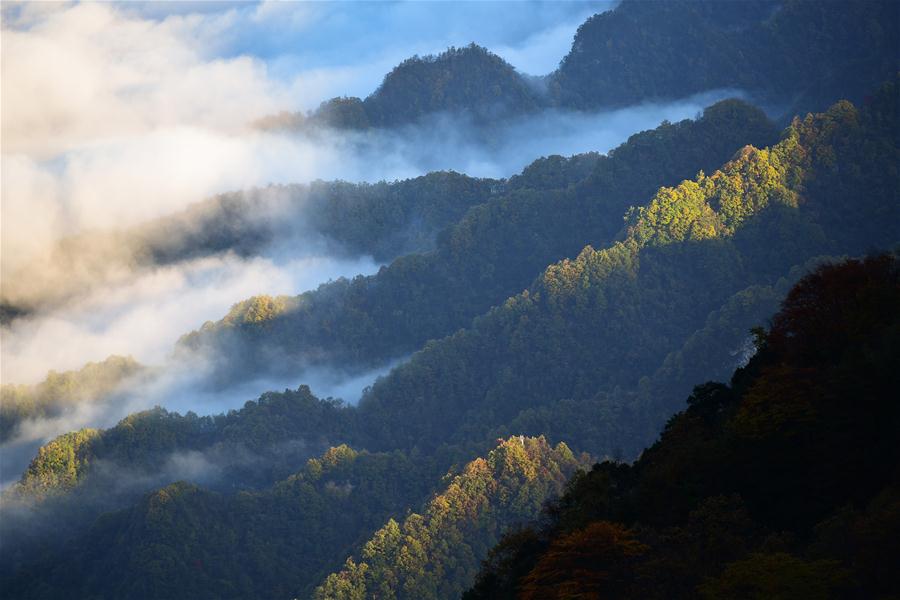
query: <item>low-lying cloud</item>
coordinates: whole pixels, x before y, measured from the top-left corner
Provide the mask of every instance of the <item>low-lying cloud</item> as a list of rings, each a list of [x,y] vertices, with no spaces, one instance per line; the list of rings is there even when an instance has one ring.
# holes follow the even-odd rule
[[[87,362],[101,360],[112,354],[131,355],[143,364],[156,365],[163,363],[179,337],[209,319],[222,317],[234,302],[258,294],[293,294],[310,289],[331,278],[373,272],[378,266],[369,258],[345,259],[326,256],[309,256],[277,262],[270,258],[258,257],[246,259],[230,255],[208,257],[154,269],[117,285],[103,287],[87,297],[51,311],[15,320],[3,330],[3,347],[2,376],[4,382],[32,383],[41,379],[49,369],[62,370],[75,369]]]
[[[662,121],[694,117],[704,106],[736,93],[728,90],[709,92],[676,102],[651,104],[599,113],[549,111],[499,124],[488,141],[461,115],[436,115],[425,123],[388,131],[339,132],[327,131],[311,135],[251,131],[237,134],[187,127],[159,130],[141,135],[100,140],[56,155],[53,160],[40,161],[24,154],[5,154],[2,169],[4,274],[8,274],[61,237],[89,230],[127,226],[176,211],[213,194],[260,185],[335,179],[351,181],[393,180],[419,175],[433,170],[452,169],[474,176],[508,177],[542,155],[610,150],[638,130],[655,127]]]
[[[49,254],[58,240],[68,234],[132,224],[172,212],[215,192],[274,182],[309,181],[316,178],[358,181],[405,178],[440,169],[452,169],[475,176],[504,177],[514,174],[540,155],[610,150],[636,131],[653,127],[663,120],[674,121],[695,116],[703,107],[734,92],[717,91],[666,104],[652,104],[592,114],[551,111],[502,124],[490,143],[461,116],[439,115],[424,124],[389,131],[321,132],[310,135],[258,132],[239,137],[217,138],[217,134],[194,132],[184,136],[159,134],[79,149],[44,167],[21,157],[3,163],[3,277],[9,290],[16,288],[15,271],[34,263],[34,257]],[[229,255],[207,257],[136,274],[51,313],[16,321],[4,331],[3,381],[31,382],[50,369],[68,369],[113,353],[134,355],[140,360],[158,361],[179,335],[210,319],[220,318],[232,303],[255,294],[296,294],[331,278],[373,272],[377,266],[367,258],[348,259],[325,256],[277,259],[272,255],[248,259]],[[302,248],[292,247],[297,256],[304,253]]]
[[[203,415],[214,415],[242,407],[247,401],[256,400],[263,391],[291,390],[305,384],[316,397],[340,399],[351,405],[358,403],[365,389],[406,359],[400,358],[370,370],[348,370],[337,367],[299,367],[292,376],[264,376],[228,383],[225,387],[213,385],[214,378],[202,355],[180,355],[167,358],[158,366],[140,372],[123,380],[115,389],[104,395],[68,404],[52,416],[26,419],[19,424],[12,439],[0,446],[0,490],[17,481],[41,445],[64,433],[88,427],[99,428],[111,427],[129,414],[157,406],[184,414],[190,411]],[[203,482],[186,471],[176,477],[176,467],[199,463],[180,459],[163,469],[163,483],[183,479],[203,483],[220,474],[221,468],[205,474]],[[223,462],[223,455],[218,455],[217,464]]]
[[[4,4],[2,46],[2,138],[0,246],[0,301],[12,297],[23,268],[47,269],[46,273],[30,273],[36,280],[54,282],[54,252],[62,238],[116,230],[174,213],[215,194],[265,185],[335,179],[354,181],[395,180],[446,168],[483,177],[509,177],[540,156],[609,150],[640,130],[694,116],[706,105],[734,93],[718,90],[676,102],[651,104],[600,113],[545,112],[500,123],[489,132],[473,126],[465,115],[434,115],[425,122],[393,130],[290,132],[261,131],[251,125],[263,116],[312,107],[334,94],[368,95],[387,71],[403,58],[476,41],[499,53],[524,72],[543,74],[565,55],[577,25],[593,12],[612,7],[613,2],[543,3],[512,11],[505,4],[452,4],[331,5],[272,3],[199,10],[161,9],[159,4]],[[368,373],[346,373],[337,368],[301,371],[289,380],[255,380],[225,390],[209,388],[200,371],[186,372],[169,357],[176,338],[208,320],[221,318],[233,303],[257,294],[297,294],[332,278],[374,272],[378,266],[370,257],[334,254],[319,239],[276,240],[253,257],[224,252],[138,269],[115,243],[100,250],[117,272],[78,294],[3,324],[0,375],[3,383],[34,383],[51,370],[73,369],[113,354],[129,355],[154,368],[154,379],[132,384],[100,404],[79,406],[54,419],[26,422],[16,443],[22,447],[81,426],[108,426],[128,412],[157,404],[174,409],[210,413],[237,407],[265,390],[309,384],[317,395],[357,399],[361,389],[390,366]],[[395,28],[371,27],[370,12]]]

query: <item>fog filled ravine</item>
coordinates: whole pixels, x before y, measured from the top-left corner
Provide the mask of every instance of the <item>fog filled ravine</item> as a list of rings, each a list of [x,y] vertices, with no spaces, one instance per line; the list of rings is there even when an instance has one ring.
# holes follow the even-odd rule
[[[846,599],[899,596],[900,488],[896,404],[900,287],[900,5],[890,0],[821,3],[810,0],[509,2],[217,2],[3,3],[0,216],[0,597],[17,598],[787,598]]]

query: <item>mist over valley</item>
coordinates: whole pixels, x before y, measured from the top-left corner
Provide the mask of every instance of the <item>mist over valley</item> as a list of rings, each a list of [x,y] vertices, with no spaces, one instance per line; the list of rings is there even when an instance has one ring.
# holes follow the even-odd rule
[[[343,3],[4,3],[2,10],[2,159],[0,177],[0,595],[13,598],[561,598],[890,597],[896,594],[898,472],[897,354],[900,126],[900,14],[894,1],[613,2]]]

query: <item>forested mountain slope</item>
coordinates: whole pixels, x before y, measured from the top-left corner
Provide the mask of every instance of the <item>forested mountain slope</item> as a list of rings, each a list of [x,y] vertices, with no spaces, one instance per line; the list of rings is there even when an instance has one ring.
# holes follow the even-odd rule
[[[518,73],[500,58],[481,47],[452,48],[438,56],[412,57],[397,66],[368,98],[334,98],[307,116],[269,119],[268,126],[358,128],[393,126],[413,122],[433,113],[452,112],[468,115],[487,128],[498,119],[525,114],[545,107],[586,110],[683,97],[716,88],[740,88],[767,102],[789,118],[796,112],[822,110],[840,96],[859,102],[869,90],[896,72],[900,61],[900,20],[896,3],[889,0],[822,2],[811,0],[749,0],[735,3],[706,0],[676,0],[664,2],[624,0],[614,9],[591,17],[579,27],[569,51],[555,71],[537,79]]]
[[[478,120],[487,120],[510,113],[519,114],[537,110],[542,103],[536,88],[520,75],[503,59],[474,44],[461,48],[451,48],[438,56],[415,57],[405,60],[386,75],[380,87],[362,102],[370,123],[376,126],[390,126],[411,121],[431,113],[465,111]]]
[[[643,2],[639,0],[624,0],[615,10],[591,17],[578,29],[571,52],[563,59],[558,70],[549,76],[551,89],[562,105],[584,108],[626,104],[651,98],[672,98],[718,87],[734,87],[761,94],[770,101],[792,104],[792,111],[822,110],[838,96],[858,101],[879,82],[895,74],[900,58],[900,20],[896,3],[889,1],[855,2],[817,2],[800,0],[736,2],[678,0],[671,2]]]
[[[578,257],[549,267],[531,288],[477,319],[472,327],[428,346],[375,385],[362,399],[358,409],[373,434],[372,447],[403,445],[425,448],[491,435],[492,427],[501,430],[521,412],[555,399],[585,400],[598,393],[635,385],[642,376],[651,373],[732,295],[749,285],[772,284],[793,265],[820,254],[855,253],[896,243],[900,216],[897,199],[896,90],[891,86],[860,112],[847,103],[839,103],[826,113],[795,122],[778,145],[761,151],[748,146],[718,172],[659,191],[650,204],[631,213],[626,239],[600,251],[587,247]],[[614,426],[624,428],[633,419],[619,414]],[[668,415],[662,411],[649,419],[661,422]],[[641,440],[632,440],[632,452],[642,448]],[[584,448],[601,454],[613,448]],[[628,447],[626,432],[615,436]],[[581,450],[578,439],[562,438]]]
[[[467,599],[608,597],[613,598],[889,598],[900,593],[896,563],[900,530],[900,456],[895,438],[900,416],[895,400],[900,364],[895,349],[900,342],[900,262],[895,255],[882,255],[820,268],[793,288],[769,330],[757,335],[758,352],[746,367],[737,371],[728,386],[712,382],[696,387],[685,411],[670,419],[660,439],[632,465],[606,462],[573,479],[561,501],[550,506],[542,523],[508,536],[495,548]]]
[[[563,443],[551,448],[544,438],[514,437],[502,442],[484,458],[475,459],[450,483],[446,490],[429,501],[424,514],[409,514],[401,525],[392,519],[364,545],[358,562],[348,558],[343,570],[328,576],[315,593],[316,598],[324,600],[366,597],[390,597],[422,600],[457,597],[474,577],[473,569],[486,555],[486,542],[538,512],[543,503],[559,494],[565,474],[580,466],[586,457],[577,460]]]
[[[798,283],[768,333],[757,335],[758,354],[735,377],[730,388],[712,383],[697,388],[685,413],[672,419],[662,437],[633,467],[609,462],[573,479],[565,496],[548,511],[546,527],[509,534],[494,552],[470,597],[515,597],[512,592],[568,597],[575,592],[648,597],[720,597],[748,587],[761,595],[821,588],[832,597],[897,590],[892,570],[897,454],[891,440],[900,416],[889,400],[898,382],[896,358],[889,350],[897,343],[898,259],[882,256],[823,268]],[[440,470],[417,455],[358,453],[345,446],[335,447],[268,491],[224,496],[180,482],[152,493],[133,508],[103,517],[84,536],[32,568],[43,577],[6,580],[5,587],[23,597],[54,597],[59,589],[93,597],[163,598],[188,593],[193,597],[236,597],[307,596],[322,569],[339,563],[342,548],[359,547],[359,560],[350,559],[315,591],[319,598],[395,597],[450,597],[473,581],[474,567],[503,531],[534,516],[581,462],[563,445],[551,448],[545,440],[513,437],[485,457],[471,462],[418,514],[407,515],[402,525],[392,518],[365,543],[355,534],[427,493],[422,482],[435,480]]]
[[[657,434],[664,418],[683,408],[684,399],[699,379],[724,378],[736,368],[744,365],[754,351],[752,329],[767,322],[793,283],[820,264],[836,262],[839,258],[822,256],[795,267],[771,285],[752,285],[736,293],[708,315],[702,327],[686,338],[678,349],[670,352],[652,374],[640,377],[636,385],[599,392],[588,398],[580,399],[564,398],[523,410],[504,428],[526,434],[542,433],[554,439],[580,440],[584,448],[603,448],[606,454],[619,460],[630,457]],[[599,415],[594,419],[582,419],[585,414]]]
[[[376,127],[396,127],[416,122],[433,115],[448,114],[463,115],[482,132],[506,117],[527,114],[547,107],[548,103],[542,81],[524,76],[502,58],[474,43],[460,48],[452,47],[437,55],[414,56],[401,62],[386,75],[378,89],[364,99],[353,97],[338,97],[322,102],[316,110],[308,113],[285,113],[264,118],[256,124],[263,129],[293,129],[313,131],[321,127],[358,130]]]
[[[58,597],[62,593],[95,598],[240,598],[307,597],[330,569],[338,568],[361,534],[388,522],[365,547],[364,554],[377,554],[377,562],[349,566],[360,579],[354,586],[365,585],[365,571],[387,590],[390,580],[416,598],[429,589],[436,598],[460,593],[472,581],[480,561],[509,525],[536,518],[543,503],[561,493],[565,481],[586,464],[586,457],[576,458],[563,443],[553,448],[544,439],[514,438],[502,442],[483,458],[477,458],[440,486],[441,492],[428,501],[424,514],[408,514],[400,527],[392,517],[402,518],[404,507],[419,507],[441,474],[427,468],[428,462],[399,452],[372,454],[341,446],[331,448],[295,474],[264,491],[222,495],[180,481],[149,494],[130,509],[103,516],[86,533],[16,579],[5,582],[4,590],[24,598]],[[330,577],[326,586],[340,591],[345,585],[340,575]],[[404,546],[403,535],[417,536],[413,547]],[[392,568],[397,574],[385,577]],[[424,536],[433,535],[433,544]]]
[[[54,553],[67,539],[83,535],[100,514],[136,503],[148,491],[185,479],[221,494],[233,494],[241,490],[264,489],[304,468],[309,460],[344,442],[358,439],[355,414],[343,408],[338,401],[316,399],[305,385],[297,390],[263,394],[258,400],[247,402],[241,410],[215,416],[181,415],[158,408],[131,415],[108,430],[85,429],[60,436],[42,447],[22,477],[21,482],[3,492],[0,537],[4,560],[0,564],[0,589],[13,584],[39,557]],[[444,456],[400,463],[392,476],[382,470],[367,471],[373,479],[366,485],[395,487],[419,486],[420,493],[397,496],[384,506],[391,511],[399,510],[427,493],[456,458]],[[349,532],[345,543],[381,524],[389,513],[374,512],[374,521]],[[375,498],[367,498],[360,487],[358,502],[376,510]],[[406,483],[389,481],[389,477],[410,477]],[[328,520],[321,514],[309,517],[311,523],[322,517],[326,528]],[[353,510],[370,510],[363,505]]]
[[[472,327],[431,344],[374,386],[356,408],[313,398],[307,389],[282,394],[270,393],[240,411],[214,418],[153,411],[132,416],[113,429],[55,441],[39,454],[20,484],[6,494],[30,501],[47,498],[37,512],[76,507],[75,528],[103,508],[185,471],[179,457],[183,452],[199,452],[223,476],[209,485],[263,486],[294,471],[309,457],[340,442],[372,451],[404,450],[432,459],[439,470],[483,452],[497,436],[547,429],[579,451],[632,456],[642,448],[676,407],[669,396],[657,397],[649,391],[685,381],[678,359],[711,365],[710,354],[723,346],[740,351],[748,327],[779,297],[780,280],[794,266],[823,253],[856,253],[874,245],[888,246],[897,240],[896,89],[888,85],[861,111],[844,102],[825,113],[796,121],[777,145],[763,151],[747,147],[720,170],[672,188],[661,188],[647,205],[630,213],[626,237],[603,250],[585,249],[578,258],[551,265],[530,289],[475,320]],[[123,497],[108,493],[110,483],[122,469],[144,475]],[[703,336],[716,335],[718,344],[705,347]]]
[[[715,88],[739,87],[786,115],[822,108],[840,97],[862,102],[868,92],[900,68],[900,17],[896,3],[889,0],[861,2],[817,2],[810,0],[759,0],[726,3],[697,0],[650,2],[626,0],[612,10],[589,18],[578,30],[570,52],[540,86],[518,74],[500,58],[475,45],[450,50],[436,57],[414,57],[397,66],[365,101],[343,98],[325,103],[316,120],[344,127],[391,126],[437,112],[465,112],[489,124],[503,114],[518,114],[550,106],[581,109],[626,105],[657,99],[681,97]],[[125,266],[161,263],[229,249],[249,253],[274,239],[298,235],[298,208],[310,205],[311,231],[301,232],[303,238],[319,234],[355,253],[372,253],[379,261],[428,248],[436,231],[457,220],[467,207],[484,201],[493,183],[435,174],[393,186],[354,186],[337,182],[223,196],[176,216],[123,233],[68,239],[48,262],[64,266],[50,271],[38,263],[12,277],[18,285],[7,285],[0,303],[0,316],[7,321],[40,302],[68,297],[93,280],[116,276]],[[276,196],[274,216],[268,199]]]
[[[55,597],[66,590],[87,597],[120,598],[166,598],[190,596],[200,598],[253,598],[294,597],[302,587],[315,585],[321,570],[333,567],[361,531],[371,531],[385,521],[397,507],[420,502],[436,478],[401,453],[379,454],[359,453],[346,446],[336,446],[316,458],[288,478],[263,491],[222,494],[179,481],[147,495],[129,509],[105,515],[73,543],[55,552],[55,561],[79,561],[75,569],[53,561],[36,564],[32,573],[48,569],[38,586],[26,576],[9,581],[5,587],[25,597]]]
[[[29,419],[38,419],[59,417],[68,411],[76,409],[80,403],[100,401],[104,396],[114,392],[123,381],[142,372],[140,365],[131,357],[112,356],[99,363],[89,363],[79,370],[60,373],[50,372],[45,380],[35,385],[1,384],[0,389],[0,444],[14,438],[20,426]]]
[[[237,305],[220,323],[208,323],[181,340],[184,346],[219,362],[222,377],[239,377],[248,372],[295,370],[311,363],[335,364],[343,368],[377,366],[418,349],[428,339],[439,338],[469,324],[472,318],[526,288],[547,264],[577,254],[586,244],[606,245],[621,228],[623,211],[651,196],[656,189],[718,166],[744,144],[766,144],[775,138],[774,128],[760,111],[734,99],[709,107],[698,120],[662,125],[654,130],[637,134],[605,156],[541,159],[507,182],[506,191],[471,209],[459,222],[441,233],[434,252],[404,256],[373,276],[337,281],[295,298],[255,298]]]
[[[305,391],[296,400],[289,395],[266,394],[257,409],[212,418],[140,415],[103,435],[109,441],[92,445],[91,457],[116,457],[129,461],[155,450],[155,442],[139,450],[126,432],[140,422],[161,436],[166,452],[179,447],[178,437],[166,433],[170,423],[242,423],[248,434],[258,426],[249,415],[261,415],[259,425],[324,443],[353,440],[355,445],[372,449],[415,448],[432,451],[444,444],[483,443],[525,411],[560,400],[584,400],[637,385],[640,378],[654,374],[669,354],[682,348],[696,331],[709,327],[708,316],[758,286],[772,286],[794,266],[822,254],[856,253],[874,246],[888,247],[898,239],[896,89],[889,85],[861,112],[846,102],[835,105],[829,112],[796,121],[777,145],[763,151],[748,146],[719,171],[658,191],[649,204],[630,213],[626,238],[600,251],[587,247],[577,258],[550,265],[529,289],[475,320],[472,327],[430,344],[372,387],[355,409],[332,403],[321,405]],[[625,417],[616,422],[620,438],[605,441],[639,451],[642,442],[628,437],[648,424]],[[299,410],[292,425],[268,423],[263,406]],[[305,409],[328,418],[302,421]],[[662,408],[658,413],[645,415],[650,423],[667,417]],[[602,454],[613,446],[588,449]],[[192,444],[206,439],[191,435]]]
[[[477,45],[404,61],[369,98],[334,98],[309,115],[285,117],[311,140],[344,134],[319,128],[393,129],[352,134],[399,136],[446,117],[487,143],[508,118],[629,106],[726,87],[739,88],[774,115],[805,108],[780,132],[761,110],[737,99],[716,103],[696,118],[638,133],[607,155],[547,156],[506,180],[478,179],[447,171],[392,183],[319,182],[222,195],[170,217],[123,231],[65,239],[56,250],[62,272],[18,281],[25,295],[12,295],[4,272],[3,319],[72,300],[90,284],[215,254],[304,256],[319,249],[389,262],[375,275],[334,281],[295,297],[256,296],[236,303],[224,318],[183,336],[167,362],[197,378],[184,387],[202,394],[266,379],[315,382],[316,370],[355,375],[399,364],[367,388],[356,405],[314,395],[309,386],[263,393],[239,409],[207,417],[155,408],[130,415],[111,428],[71,431],[42,446],[20,479],[0,493],[0,596],[25,599],[76,598],[473,598],[891,598],[900,595],[900,448],[897,444],[900,328],[900,7],[893,1],[751,0],[744,2],[626,0],[580,27],[570,51],[553,73],[532,79]],[[135,403],[169,388],[173,407],[184,390],[127,359],[115,357],[28,387],[2,387],[0,441],[24,432],[33,417],[52,419],[130,386]]]

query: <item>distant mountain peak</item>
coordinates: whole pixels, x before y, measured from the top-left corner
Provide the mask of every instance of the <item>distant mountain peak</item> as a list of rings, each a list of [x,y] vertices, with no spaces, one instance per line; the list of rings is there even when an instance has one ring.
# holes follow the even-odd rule
[[[473,43],[463,47],[451,47],[437,55],[415,56],[405,60],[387,74],[379,88],[363,102],[372,123],[383,126],[389,126],[417,119],[430,113],[445,112],[467,112],[477,120],[489,119],[502,114],[516,114],[537,109],[542,105],[534,88],[505,60],[481,46]]]

